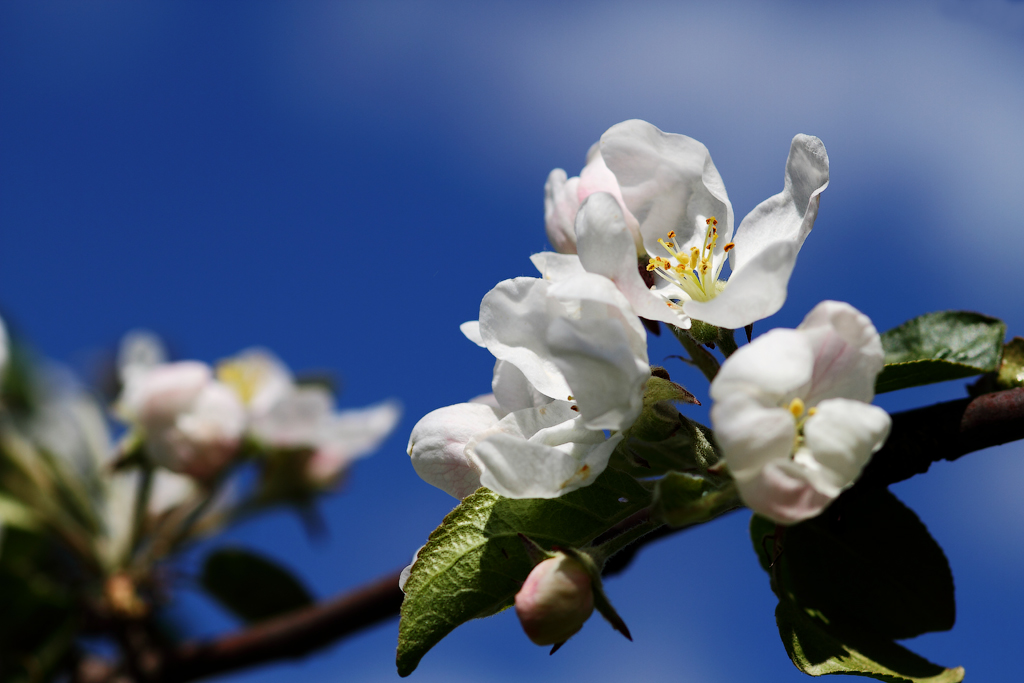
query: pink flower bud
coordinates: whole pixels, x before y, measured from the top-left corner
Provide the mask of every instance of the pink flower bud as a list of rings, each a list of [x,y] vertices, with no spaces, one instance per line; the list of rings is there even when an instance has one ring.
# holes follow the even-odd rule
[[[559,552],[556,557],[540,562],[531,572],[515,599],[516,610],[524,631],[533,642],[539,645],[551,645],[563,642],[580,630],[593,611],[594,605],[590,576],[579,562]]]

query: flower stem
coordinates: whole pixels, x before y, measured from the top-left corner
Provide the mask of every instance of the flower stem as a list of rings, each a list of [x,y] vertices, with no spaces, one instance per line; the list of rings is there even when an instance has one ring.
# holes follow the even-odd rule
[[[718,360],[701,344],[694,340],[688,331],[679,328],[673,325],[668,325],[675,336],[686,350],[690,356],[691,361],[705,376],[710,381],[714,379],[720,367]]]

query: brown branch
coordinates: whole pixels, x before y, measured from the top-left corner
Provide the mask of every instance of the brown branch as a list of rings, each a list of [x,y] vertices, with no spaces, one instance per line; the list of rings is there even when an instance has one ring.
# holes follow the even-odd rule
[[[333,643],[350,634],[397,615],[404,596],[398,586],[400,571],[396,571],[335,598],[207,642],[184,644],[171,653],[165,664],[160,679],[161,683],[180,683],[281,659],[301,657]]]
[[[1024,387],[982,395],[973,399],[961,399],[894,414],[891,435],[882,449],[874,455],[855,488],[887,486],[927,471],[932,463],[941,460],[953,461],[969,453],[1016,440],[1024,439]]]
[[[331,600],[207,642],[186,644],[168,654],[158,683],[182,683],[281,659],[302,657],[371,625],[398,615],[403,596],[397,585],[399,573],[395,572]],[[1024,439],[1024,387],[893,414],[892,433],[885,446],[875,455],[854,490],[888,485],[927,471],[931,463],[940,460],[954,460],[968,453],[1015,440]],[[621,571],[641,547],[677,531],[665,528],[644,536],[609,562],[609,574]],[[629,526],[639,521],[631,518],[622,524]]]

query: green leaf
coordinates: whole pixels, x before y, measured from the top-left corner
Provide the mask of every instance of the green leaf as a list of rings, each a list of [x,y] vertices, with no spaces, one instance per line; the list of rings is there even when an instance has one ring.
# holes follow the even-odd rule
[[[261,556],[242,549],[228,548],[214,551],[205,561],[200,581],[205,590],[228,610],[247,622],[256,622],[310,605],[313,601],[311,596],[301,583],[282,567]]]
[[[522,533],[543,546],[582,547],[628,516],[645,508],[650,502],[650,493],[632,477],[608,468],[593,484],[556,499],[535,499],[515,500],[504,498],[486,489],[479,490],[462,501],[430,536],[426,545],[421,549],[405,586],[406,596],[402,606],[397,657],[398,672],[402,677],[411,674],[425,653],[457,626],[469,620],[490,615],[508,607],[533,566],[517,534]]]
[[[957,311],[943,311],[920,316],[884,333],[881,337],[885,355],[885,366],[876,381],[876,394],[900,389],[967,377],[996,370],[1000,362],[1006,330],[1005,323],[997,319],[971,312]]]
[[[772,588],[781,600],[777,613],[781,637],[795,665],[812,676],[830,673],[858,673],[892,681],[961,680],[963,670],[945,670],[929,663],[892,642],[932,631],[949,630],[956,620],[953,579],[943,552],[916,515],[885,489],[843,495],[819,517],[791,527],[777,527],[773,522],[755,515],[751,521],[751,537],[761,565],[772,577]]]
[[[787,600],[781,600],[776,610],[776,620],[784,646],[795,666],[803,672],[812,676],[832,674],[860,675],[891,683],[958,683],[963,680],[965,671],[962,667],[947,669],[932,663],[890,641],[876,636],[854,638],[837,636],[832,628],[819,618],[808,613]]]

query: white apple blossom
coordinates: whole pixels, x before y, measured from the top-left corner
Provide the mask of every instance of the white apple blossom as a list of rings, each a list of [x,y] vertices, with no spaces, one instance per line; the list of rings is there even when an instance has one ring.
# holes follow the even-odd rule
[[[825,300],[812,310],[797,329],[774,329],[734,353],[724,364],[709,389],[714,402],[710,413],[716,437],[743,501],[756,512],[786,525],[816,516],[857,479],[873,453],[881,447],[889,433],[891,419],[885,411],[871,404],[875,380],[883,366],[884,354],[877,331],[867,317],[848,304]]]
[[[596,274],[583,272],[567,265],[558,278],[544,279],[521,277],[501,282],[484,297],[480,309],[480,319],[463,325],[463,331],[471,340],[488,349],[495,357],[516,366],[535,390],[554,400],[574,401],[583,419],[583,427],[592,430],[621,430],[629,427],[641,412],[644,388],[650,373],[644,328],[626,299],[609,279]],[[543,273],[546,266],[575,263],[573,256],[566,261],[553,258],[537,261]]]
[[[235,391],[246,407],[248,418],[248,433],[262,443],[278,449],[308,449],[313,452],[305,466],[305,475],[311,483],[323,486],[333,483],[355,459],[373,452],[396,426],[401,414],[400,406],[394,401],[387,401],[362,409],[335,411],[332,394],[323,387],[297,385],[287,367],[270,352],[260,349],[250,349],[217,365],[218,377]]]
[[[622,438],[621,434],[606,437],[603,431],[586,428],[576,406],[568,401],[555,401],[537,392],[518,368],[507,361],[496,362],[493,386],[495,394],[433,411],[418,422],[411,434],[408,449],[414,468],[424,480],[461,500],[482,485],[504,496],[514,498],[553,498],[590,484],[606,467],[612,452]]]
[[[576,188],[580,203],[574,220],[575,248],[585,269],[613,280],[640,316],[688,328],[691,318],[734,330],[777,312],[785,301],[788,283],[798,253],[816,218],[820,193],[827,187],[829,175],[828,156],[819,138],[798,134],[791,143],[783,191],[761,203],[745,217],[733,239],[733,210],[721,178],[705,146],[688,136],[665,133],[645,121],[631,120],[612,126],[600,139],[601,166],[609,169],[615,181],[589,192]],[[635,246],[637,229],[647,254],[646,273],[638,272]],[[729,259],[732,275],[726,280],[722,273],[725,261]]]
[[[196,361],[182,361],[151,366],[129,365],[123,375],[125,382],[122,394],[115,407],[116,414],[125,421],[143,429],[147,454],[156,463],[173,471],[183,473],[201,480],[209,480],[217,475],[236,455],[245,426],[245,413],[240,401],[231,389],[214,378],[210,366]]]

